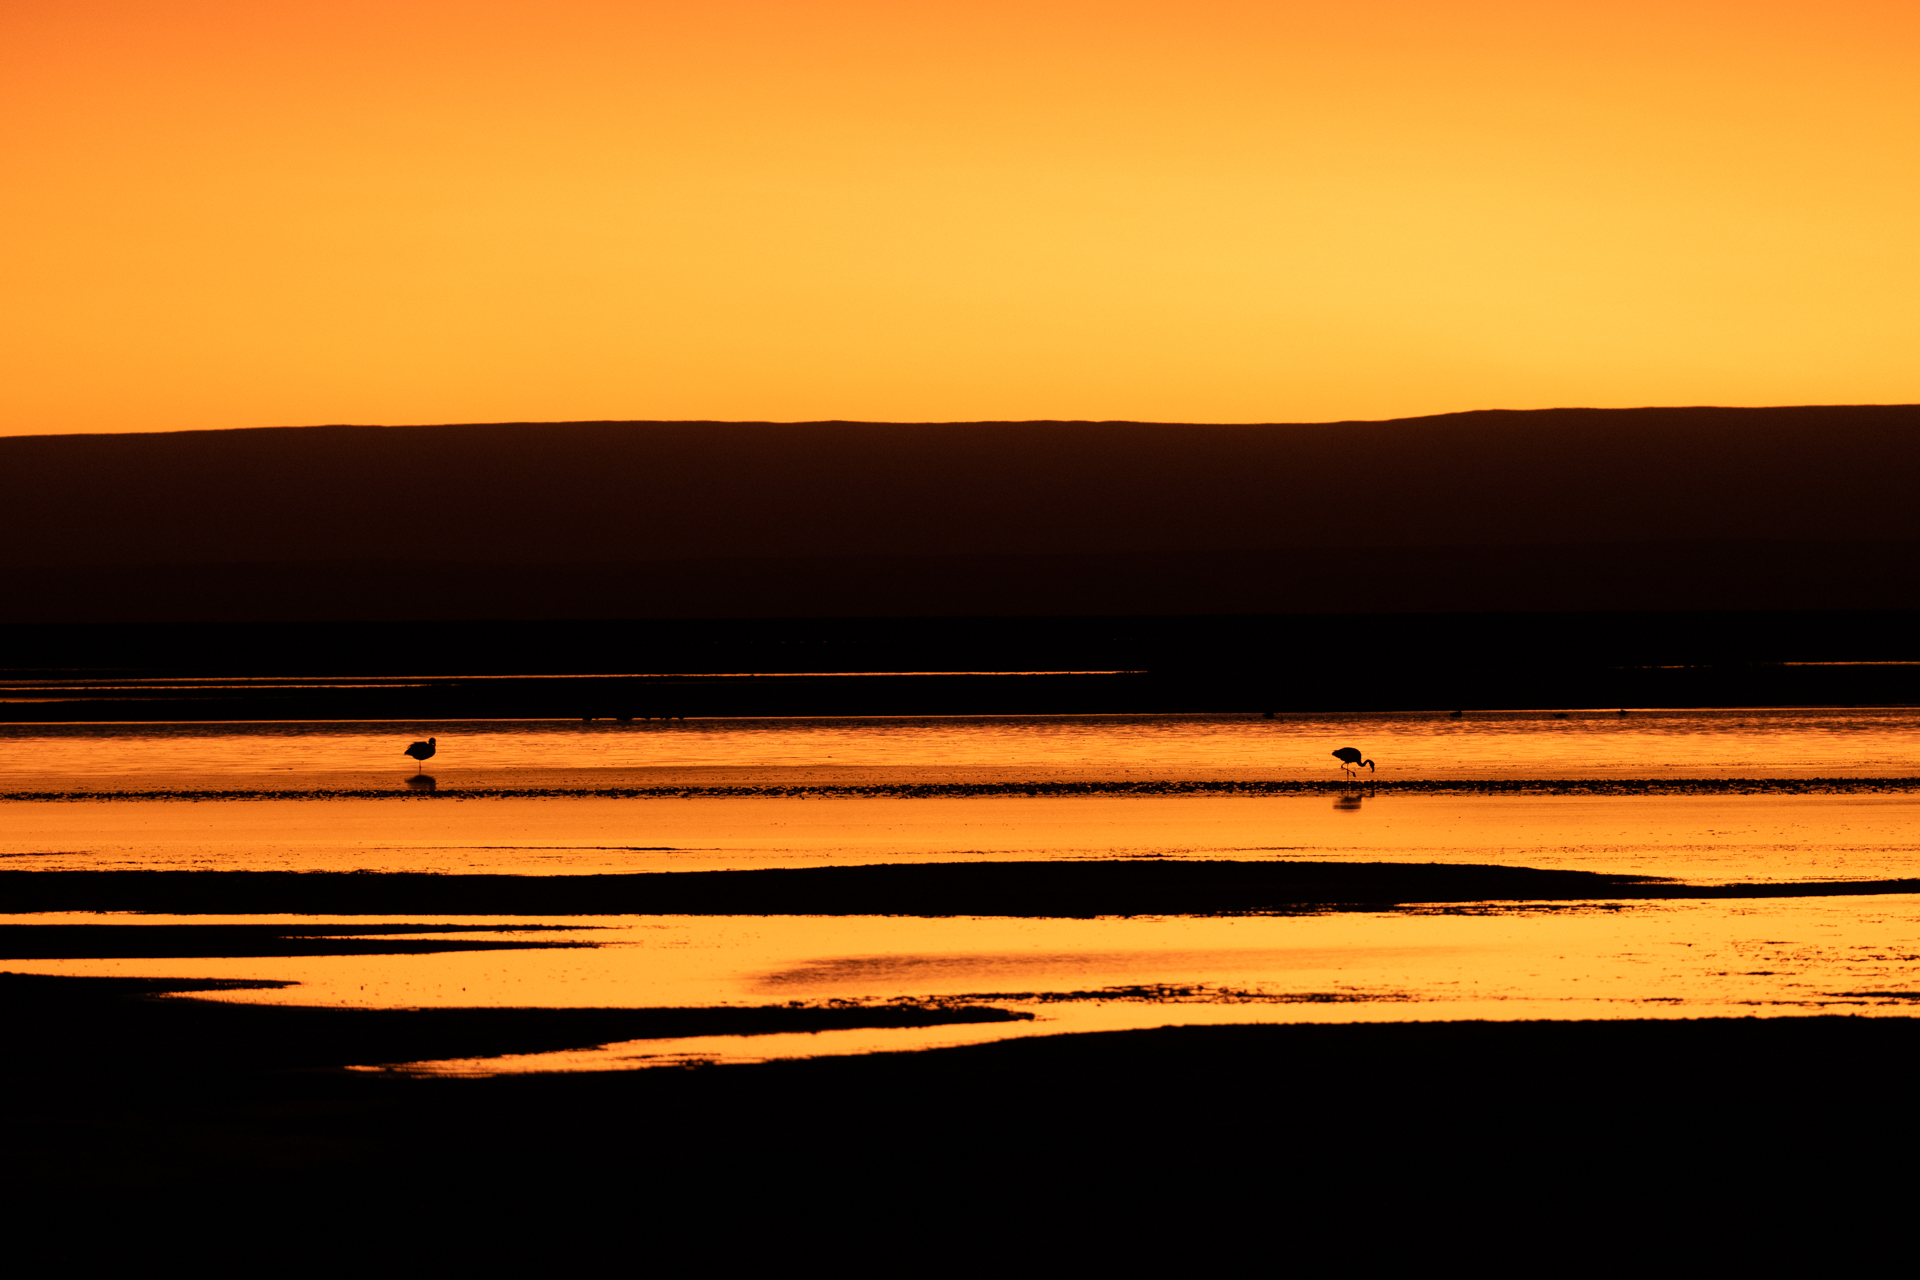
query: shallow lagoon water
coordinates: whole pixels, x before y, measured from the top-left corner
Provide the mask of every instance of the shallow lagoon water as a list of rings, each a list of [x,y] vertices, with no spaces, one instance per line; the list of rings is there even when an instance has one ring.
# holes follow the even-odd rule
[[[150,800],[0,801],[0,868],[46,870],[416,871],[556,875],[794,867],[909,861],[1034,860],[1145,857],[1492,863],[1645,874],[1711,881],[1885,878],[1920,874],[1920,795],[1565,796],[1361,795],[1357,801],[1327,796],[1118,796],[933,798],[759,797],[180,801]]]
[[[1330,751],[1351,744],[1376,761],[1375,780],[1895,777],[1920,776],[1920,713],[1911,708],[1664,711],[1468,712],[1457,720],[1441,714],[1002,717],[859,719],[530,722],[0,725],[0,792],[402,788],[415,767],[400,751],[411,739],[436,737],[440,750],[427,769],[443,787],[588,787],[958,781],[1324,780],[1341,776]]]
[[[1920,774],[1920,716],[1891,710],[1430,717],[1103,717],[1041,720],[742,722],[637,725],[32,727],[0,734],[0,789],[91,798],[0,801],[0,869],[435,870],[553,875],[900,862],[1147,857],[1485,863],[1648,874],[1704,882],[1896,878],[1920,875],[1920,794],[1728,795],[1428,795],[1154,796],[479,798],[407,795],[401,746],[415,736],[439,736],[441,785],[546,787],[766,781],[1329,778],[1332,745],[1361,745],[1392,779],[1913,777]],[[1854,898],[1523,904],[1273,916],[1017,920],[1001,918],[628,917],[397,921],[570,926],[596,948],[401,956],[0,962],[16,972],[271,979],[298,985],[213,998],[307,1004],[640,1006],[974,1000],[1034,1012],[1033,1022],[635,1043],[576,1053],[434,1065],[444,1071],[591,1068],[912,1048],[1026,1034],[1206,1022],[1908,1013],[1920,966],[1920,896],[1889,894]],[[199,788],[272,794],[232,801],[109,798]],[[302,791],[365,785],[370,778],[392,798],[301,798]],[[0,922],[128,920],[124,917],[35,915]]]
[[[598,1069],[920,1048],[1023,1035],[1228,1022],[1759,1016],[1838,1012],[1907,1015],[1920,997],[1920,895],[1894,894],[1862,899],[1779,899],[1741,902],[1569,903],[1274,916],[1053,919],[845,917],[681,917],[451,918],[438,923],[495,924],[510,938],[534,924],[571,926],[593,949],[469,952],[416,956],[16,961],[6,967],[20,972],[280,980],[297,986],[218,993],[207,998],[278,1003],[394,1007],[473,1006],[671,1007],[846,1002],[981,1003],[1033,1012],[1032,1022],[624,1043],[575,1052],[417,1066],[413,1069],[460,1071]],[[97,914],[0,918],[0,924],[99,921]],[[150,924],[267,919],[151,916]]]

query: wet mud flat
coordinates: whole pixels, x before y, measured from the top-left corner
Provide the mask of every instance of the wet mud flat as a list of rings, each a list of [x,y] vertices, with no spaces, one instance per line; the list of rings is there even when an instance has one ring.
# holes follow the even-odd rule
[[[1038,1246],[1064,1266],[1112,1256],[1206,1262],[1247,1246],[1304,1257],[1317,1248],[1500,1259],[1673,1247],[1680,1232],[1720,1258],[1747,1239],[1783,1250],[1780,1223],[1845,1223],[1849,1242],[1905,1222],[1916,1180],[1909,1157],[1920,1128],[1909,1094],[1920,1021],[1909,1017],[1232,1025],[1044,1036],[961,1047],[697,1068],[460,1078],[352,1068],[557,1050],[621,1040],[1010,1021],[1026,1015],[988,1001],[661,1009],[323,1008],[200,1000],[248,983],[0,975],[0,1019],[10,1032],[0,1064],[0,1209],[19,1251],[72,1260],[267,1249],[332,1260],[570,1260],[593,1248],[764,1261],[997,1257]],[[591,946],[591,929],[480,939],[466,926],[353,922],[355,914],[713,912],[1092,914],[1321,911],[1423,904],[1912,893],[1912,880],[1698,885],[1646,876],[1451,864],[1143,861],[947,864],[552,877],[239,872],[10,872],[0,876],[0,910],[332,914],[325,924],[25,924],[0,927],[0,960],[38,955],[263,956]],[[1920,990],[1862,993],[1920,1005]]]
[[[1693,1245],[1722,1258],[1757,1240],[1790,1251],[1780,1222],[1814,1224],[1830,1260],[1835,1222],[1856,1242],[1905,1222],[1920,1115],[1906,1097],[1920,1023],[1908,1018],[1228,1026],[1045,1037],[939,1050],[682,1070],[449,1079],[338,1070],[367,1041],[317,1036],[297,1055],[224,1056],[201,1024],[206,1007],[125,984],[8,981],[0,986],[13,1026],[28,1026],[50,1003],[87,1010],[92,1041],[23,1038],[0,1066],[0,1187],[16,1250],[70,1260],[270,1247],[308,1259],[569,1259],[606,1247],[754,1260],[830,1256],[839,1264],[930,1256],[993,1257],[1015,1247],[1084,1260],[1131,1254],[1204,1261],[1250,1244],[1306,1257],[1325,1250],[1497,1258]],[[439,1027],[438,1039],[526,1044],[606,1031],[584,1010],[571,1029],[527,1011],[492,1011],[492,1026]],[[178,1019],[179,1041],[199,1048],[171,1061],[112,1049],[101,1037],[151,1019]]]
[[[255,1004],[174,998],[191,993],[286,985],[272,982],[50,976],[0,972],[0,1002],[13,1038],[16,1073],[44,1078],[71,1073],[141,1074],[158,1079],[293,1071],[576,1048],[619,1040],[731,1035],[746,1036],[859,1028],[896,1028],[1028,1020],[1028,1013],[969,1006],[785,1006],[646,1009],[512,1008],[350,1008]],[[357,955],[349,941],[337,949]]]

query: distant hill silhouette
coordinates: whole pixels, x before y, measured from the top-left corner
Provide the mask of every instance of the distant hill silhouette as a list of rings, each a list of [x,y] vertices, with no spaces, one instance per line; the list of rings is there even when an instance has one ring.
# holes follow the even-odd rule
[[[181,433],[0,438],[0,622],[57,622],[1436,612],[1506,610],[1897,609],[1920,608],[1920,405],[1785,408],[1493,411],[1337,425],[1198,425],[1067,422],[930,424],[526,423],[391,428],[335,426]]]

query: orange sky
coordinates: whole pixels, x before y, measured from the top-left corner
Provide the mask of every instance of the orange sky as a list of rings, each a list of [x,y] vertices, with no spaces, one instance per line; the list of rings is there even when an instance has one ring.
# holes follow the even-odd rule
[[[1051,0],[703,0],[698,4],[404,0],[0,0],[0,434],[314,423],[597,418],[717,418],[1305,420],[1570,404],[1888,402],[1920,401],[1920,7],[1907,0],[1633,0],[1056,3]]]

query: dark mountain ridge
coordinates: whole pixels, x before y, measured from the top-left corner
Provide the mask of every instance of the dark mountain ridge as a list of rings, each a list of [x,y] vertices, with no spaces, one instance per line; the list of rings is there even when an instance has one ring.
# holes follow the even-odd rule
[[[1379,422],[1242,425],[1109,423],[515,423],[388,428],[348,426],[0,439],[0,622],[69,622],[1414,612],[1707,609],[1902,609],[1920,606],[1920,405],[1784,408],[1488,411]]]

